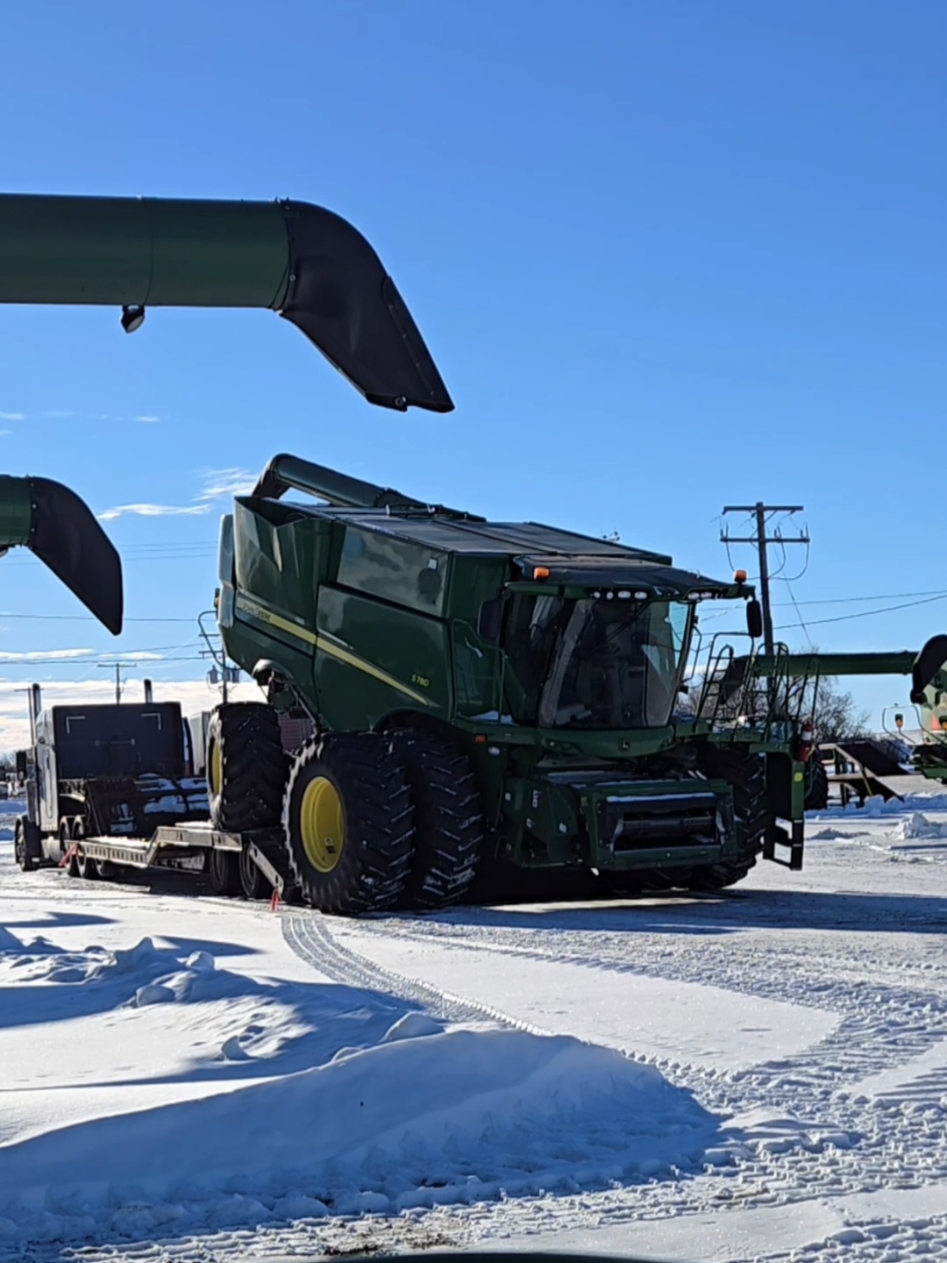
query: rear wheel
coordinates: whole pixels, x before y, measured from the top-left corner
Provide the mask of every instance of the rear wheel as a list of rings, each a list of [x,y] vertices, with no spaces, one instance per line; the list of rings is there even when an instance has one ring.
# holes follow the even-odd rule
[[[352,914],[392,907],[401,895],[410,871],[413,836],[413,814],[409,784],[391,739],[371,733],[329,736],[304,746],[293,762],[284,800],[283,825],[289,861],[299,888],[307,902],[325,912]]]
[[[239,852],[211,849],[209,853],[207,870],[210,883],[214,893],[227,897],[233,897],[241,894],[240,856]]]
[[[26,872],[33,871],[37,865],[36,859],[33,853],[33,849],[30,845],[29,826],[28,817],[22,816],[17,818],[15,826],[14,849],[16,862],[21,871]]]
[[[464,895],[474,880],[483,842],[484,825],[480,797],[473,770],[467,756],[436,734],[407,729],[392,734],[395,752],[404,766],[414,805],[415,830],[414,851],[410,869],[399,904],[407,908],[435,909],[455,903]]]
[[[262,703],[232,703],[218,706],[212,714],[208,732],[207,776],[211,818],[215,828],[223,832],[234,833],[277,826],[280,822],[287,767],[287,759],[282,746],[278,717],[272,708]]]
[[[691,890],[710,890],[721,889],[742,880],[754,866],[763,845],[767,822],[766,762],[763,757],[737,748],[711,748],[706,751],[702,759],[702,769],[709,778],[724,780],[730,784],[733,794],[734,822],[737,838],[737,855],[730,861],[715,864],[694,866],[686,885]]]

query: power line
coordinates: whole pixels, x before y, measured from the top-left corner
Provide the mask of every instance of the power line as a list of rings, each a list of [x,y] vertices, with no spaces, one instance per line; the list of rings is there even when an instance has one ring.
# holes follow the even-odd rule
[[[943,593],[923,600],[913,601],[872,610],[810,621],[808,626],[816,626],[869,617],[876,615],[933,603],[947,599],[947,593]],[[776,630],[806,626],[802,623],[780,625]]]

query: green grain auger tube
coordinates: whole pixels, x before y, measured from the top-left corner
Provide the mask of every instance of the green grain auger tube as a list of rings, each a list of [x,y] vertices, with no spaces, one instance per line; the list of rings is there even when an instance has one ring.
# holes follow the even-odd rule
[[[213,823],[229,833],[278,835],[292,882],[308,903],[325,911],[350,914],[389,908],[434,909],[462,899],[487,901],[537,890],[543,870],[557,871],[576,888],[623,893],[664,889],[717,890],[740,880],[762,854],[801,868],[805,745],[802,719],[780,709],[779,693],[744,669],[735,675],[733,647],[715,637],[685,694],[685,673],[697,652],[697,610],[702,601],[744,600],[751,646],[759,633],[759,607],[743,575],[724,583],[674,567],[670,557],[533,523],[490,523],[477,515],[433,505],[284,454],[271,462],[251,495],[239,497],[222,525],[217,613],[225,650],[265,690],[266,702],[224,705],[212,717],[207,751]],[[283,499],[287,491],[301,492],[319,502]]]
[[[39,557],[109,631],[118,636],[123,619],[123,588],[121,564],[118,554],[88,507],[74,492],[57,482],[45,478],[0,476],[0,556],[12,547],[25,546]]]
[[[142,326],[147,309],[161,307],[254,308],[272,309],[297,327],[371,403],[401,411],[412,405],[442,413],[453,409],[452,401],[407,307],[371,245],[350,223],[326,209],[298,201],[254,202],[2,194],[0,198],[0,303],[110,305],[120,309],[121,326],[130,334]]]

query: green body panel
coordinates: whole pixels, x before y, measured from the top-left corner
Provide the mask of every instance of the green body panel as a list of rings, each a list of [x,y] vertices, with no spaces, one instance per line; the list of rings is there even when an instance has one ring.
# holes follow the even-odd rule
[[[222,530],[219,621],[226,652],[247,671],[268,658],[282,675],[274,705],[292,697],[328,731],[366,731],[419,725],[438,730],[467,752],[474,767],[495,852],[523,868],[579,865],[607,871],[689,867],[735,859],[738,847],[731,786],[700,771],[713,746],[736,746],[765,757],[773,820],[780,815],[796,835],[803,813],[800,764],[795,761],[796,728],[787,720],[746,726],[672,713],[675,680],[679,682],[698,600],[752,596],[752,589],[675,568],[669,557],[532,523],[493,523],[453,510],[436,509],[392,491],[284,455],[273,461],[252,495],[237,498],[231,523]],[[607,721],[580,700],[612,678],[615,645],[629,679],[641,677],[641,695],[657,698],[634,722]],[[591,625],[600,626],[604,658],[585,657],[574,648]],[[556,637],[541,681],[529,676],[545,635]],[[336,501],[317,505],[279,498],[292,487]],[[597,718],[586,728],[564,717],[576,708]],[[495,605],[504,630],[489,630],[489,610]]]
[[[0,194],[0,302],[12,303],[246,307],[279,308],[287,288],[290,256],[284,217],[277,203],[129,198],[39,196]]]
[[[29,544],[32,522],[32,507],[29,484],[27,480],[0,474],[0,548],[5,549]]]
[[[451,711],[452,682],[450,668],[449,629],[443,621],[421,616],[407,610],[385,606],[359,594],[327,586],[320,587],[318,604],[315,686],[315,707],[330,728],[353,731],[378,728],[388,717],[412,711],[448,721]]]

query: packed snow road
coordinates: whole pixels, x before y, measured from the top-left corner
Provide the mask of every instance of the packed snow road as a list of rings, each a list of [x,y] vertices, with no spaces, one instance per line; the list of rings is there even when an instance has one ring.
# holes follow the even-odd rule
[[[728,896],[459,910],[424,918],[393,916],[351,921],[209,897],[184,878],[91,884],[55,872],[17,873],[8,841],[0,845],[0,1257],[153,1260],[430,1248],[565,1249],[697,1259],[775,1258],[889,1260],[913,1253],[947,1256],[947,799],[930,792],[907,802],[812,817],[804,874],[762,864]]]

